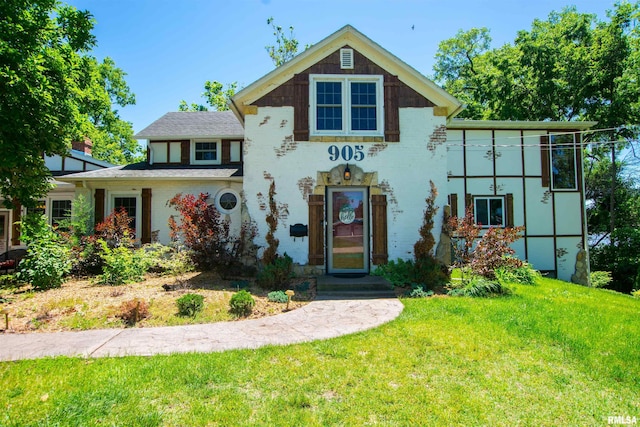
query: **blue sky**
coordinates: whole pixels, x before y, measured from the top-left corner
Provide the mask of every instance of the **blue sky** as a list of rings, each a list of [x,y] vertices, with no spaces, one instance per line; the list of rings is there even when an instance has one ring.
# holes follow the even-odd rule
[[[120,109],[120,116],[133,124],[134,131],[138,132],[167,112],[177,110],[180,101],[205,103],[201,96],[205,80],[217,80],[223,83],[238,82],[241,87],[248,85],[273,69],[273,65],[264,47],[276,42],[266,18],[274,17],[275,23],[286,28],[292,26],[301,46],[316,43],[346,24],[350,24],[423,74],[431,75],[438,42],[454,36],[459,29],[485,27],[490,28],[494,47],[513,41],[518,30],[529,29],[534,18],[545,19],[552,10],[559,10],[568,5],[575,5],[580,12],[594,13],[604,20],[606,10],[613,8],[614,0],[577,0],[567,2],[546,0],[396,0],[226,0],[67,0],[74,7],[90,10],[97,22],[94,31],[99,44],[92,54],[100,59],[109,55],[127,74],[126,80],[136,96],[136,105]]]

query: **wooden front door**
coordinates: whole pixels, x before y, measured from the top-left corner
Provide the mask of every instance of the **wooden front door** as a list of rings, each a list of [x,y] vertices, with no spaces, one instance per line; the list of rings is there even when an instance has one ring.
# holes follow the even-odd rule
[[[369,208],[368,189],[355,187],[341,188],[329,188],[327,196],[327,215],[328,273],[369,273]]]

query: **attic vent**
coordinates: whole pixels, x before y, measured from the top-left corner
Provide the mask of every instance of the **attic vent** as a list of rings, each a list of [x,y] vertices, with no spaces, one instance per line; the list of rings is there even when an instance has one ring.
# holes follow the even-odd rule
[[[345,48],[344,49],[340,49],[340,53],[341,69],[354,69],[353,49],[349,49]]]

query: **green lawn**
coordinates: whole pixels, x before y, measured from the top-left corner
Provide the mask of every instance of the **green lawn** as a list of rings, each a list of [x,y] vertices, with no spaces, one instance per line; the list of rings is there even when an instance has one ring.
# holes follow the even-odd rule
[[[298,425],[419,425],[510,426],[607,425],[607,416],[640,416],[640,299],[546,279],[536,286],[514,286],[513,296],[481,299],[443,297],[404,301],[406,308],[397,320],[372,331],[310,344],[223,353],[85,360],[63,358],[0,364],[0,426],[101,426]]]

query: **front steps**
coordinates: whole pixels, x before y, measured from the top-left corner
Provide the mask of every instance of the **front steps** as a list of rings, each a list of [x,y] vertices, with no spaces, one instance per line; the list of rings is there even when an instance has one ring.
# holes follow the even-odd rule
[[[333,276],[333,275],[316,276],[316,283],[317,295],[321,298],[325,297],[356,298],[394,298],[396,295],[392,286],[384,277],[364,275],[365,276],[356,275],[352,276],[346,275]]]

